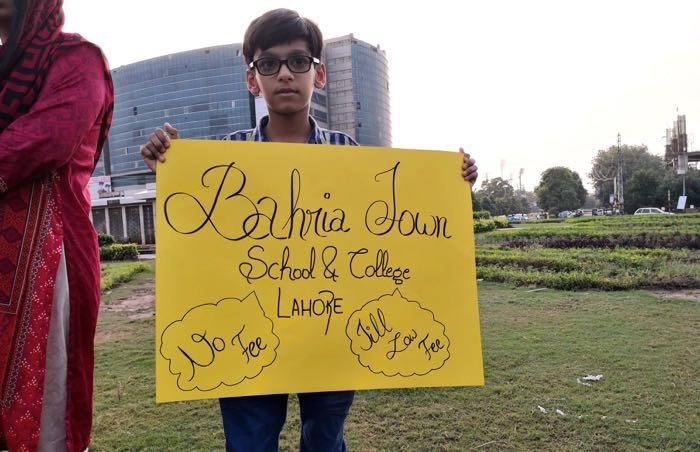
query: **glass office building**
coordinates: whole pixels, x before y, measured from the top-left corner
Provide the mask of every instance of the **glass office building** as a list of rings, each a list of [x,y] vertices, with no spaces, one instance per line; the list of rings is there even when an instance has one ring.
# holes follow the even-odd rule
[[[378,46],[373,46],[357,39],[352,34],[325,41],[325,58],[327,66],[327,87],[331,128],[344,132],[352,136],[361,144],[388,147],[392,145],[388,65],[385,52]]]
[[[245,68],[240,45],[224,45],[163,56],[117,68],[112,71],[115,88],[115,107],[112,126],[100,169],[95,175],[108,174],[112,176],[112,185],[114,189],[126,186],[142,185],[153,181],[153,177],[141,159],[140,148],[152,131],[167,121],[176,126],[182,138],[216,139],[235,130],[252,127],[251,116],[253,99],[248,92],[245,80]]]

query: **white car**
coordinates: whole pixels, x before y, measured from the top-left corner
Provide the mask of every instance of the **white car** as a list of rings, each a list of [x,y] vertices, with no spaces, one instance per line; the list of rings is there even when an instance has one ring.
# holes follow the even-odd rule
[[[634,213],[634,215],[659,214],[672,214],[670,213],[662,210],[658,208],[652,207],[644,207],[646,208],[641,208],[637,209]]]

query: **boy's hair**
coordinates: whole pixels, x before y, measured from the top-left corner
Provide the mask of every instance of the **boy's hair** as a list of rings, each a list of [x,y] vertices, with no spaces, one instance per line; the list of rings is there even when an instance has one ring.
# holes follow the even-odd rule
[[[243,52],[246,64],[250,64],[253,60],[256,49],[264,51],[274,46],[289,43],[295,40],[300,39],[305,41],[313,57],[321,58],[323,47],[323,41],[322,34],[317,24],[307,18],[301,17],[297,11],[282,8],[269,11],[252,21],[245,33],[243,44]]]

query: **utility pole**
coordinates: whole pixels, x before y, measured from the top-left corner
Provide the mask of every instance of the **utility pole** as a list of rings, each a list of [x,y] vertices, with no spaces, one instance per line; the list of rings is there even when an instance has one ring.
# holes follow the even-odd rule
[[[522,177],[524,172],[524,168],[520,168],[519,173],[519,191],[522,192],[523,190],[522,181]]]
[[[678,147],[678,173],[682,174],[683,188],[682,196],[686,196],[686,176],[688,168],[688,140],[686,128],[686,122],[685,115],[679,115],[676,123],[677,125]]]
[[[682,196],[686,197],[685,190],[685,178],[688,171],[688,136],[685,125],[685,115],[678,115],[678,120],[674,121],[675,131],[678,138],[677,154],[678,164],[676,171],[679,174],[683,177],[683,192]],[[683,210],[685,210],[684,206]]]
[[[618,132],[617,139],[616,170],[615,198],[617,206],[621,214],[624,213],[624,193],[623,170],[623,162],[621,150],[621,136]]]

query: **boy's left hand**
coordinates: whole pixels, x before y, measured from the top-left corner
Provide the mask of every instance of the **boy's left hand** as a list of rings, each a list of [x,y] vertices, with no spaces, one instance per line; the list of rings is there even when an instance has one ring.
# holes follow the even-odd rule
[[[460,152],[463,156],[462,171],[462,175],[466,182],[467,181],[473,186],[476,181],[478,177],[477,167],[475,163],[475,159],[471,158],[470,154],[466,153],[463,148],[460,148]]]

